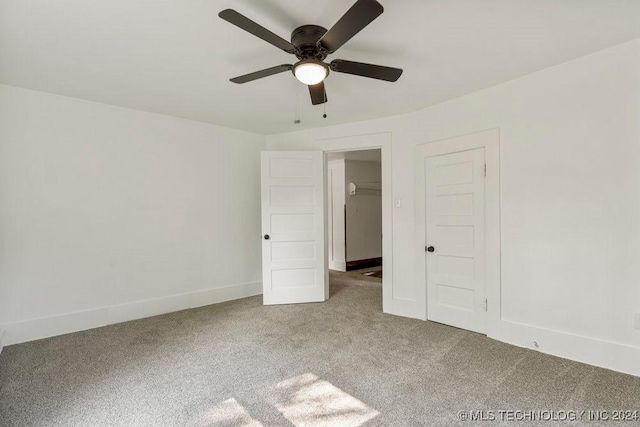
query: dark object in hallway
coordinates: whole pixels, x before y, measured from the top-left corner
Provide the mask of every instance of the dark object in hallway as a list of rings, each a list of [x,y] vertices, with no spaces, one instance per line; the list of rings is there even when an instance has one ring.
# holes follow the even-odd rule
[[[346,261],[346,270],[349,271],[358,270],[362,269],[375,267],[382,266],[382,257],[374,258],[353,261]]]
[[[382,270],[376,270],[374,271],[366,271],[362,273],[360,274],[362,274],[369,277],[380,278],[380,279],[383,277],[382,272]]]

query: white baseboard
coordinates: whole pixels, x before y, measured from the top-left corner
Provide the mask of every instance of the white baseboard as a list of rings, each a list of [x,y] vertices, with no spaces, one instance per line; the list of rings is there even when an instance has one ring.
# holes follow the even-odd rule
[[[108,325],[237,299],[262,294],[262,282],[244,284],[205,290],[119,305],[100,308],[14,323],[0,326],[0,353],[4,346],[85,330]],[[502,320],[498,331],[490,337],[509,344],[532,349],[552,355],[640,377],[640,347],[630,346],[509,321]],[[410,313],[395,313],[406,316]],[[533,345],[534,341],[538,344],[538,349]]]
[[[346,262],[342,261],[333,261],[329,260],[329,269],[336,271],[346,272]]]
[[[1,328],[0,329],[0,353],[1,355],[4,345],[4,341],[5,331],[6,333],[5,329]]]
[[[244,284],[187,293],[117,305],[75,312],[49,317],[18,322],[1,326],[6,332],[4,339],[4,345],[11,345],[99,327],[168,313],[262,294],[262,282],[257,282]]]
[[[528,348],[552,355],[640,377],[640,347],[633,346],[596,339],[509,321],[502,320],[500,324],[500,332],[491,338],[521,347]],[[534,346],[534,340],[539,347]]]

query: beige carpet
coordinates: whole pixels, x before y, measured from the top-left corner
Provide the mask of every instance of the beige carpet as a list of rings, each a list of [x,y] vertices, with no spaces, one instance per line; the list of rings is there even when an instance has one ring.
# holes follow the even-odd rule
[[[481,425],[522,425],[518,422],[500,422],[500,410],[640,410],[640,379],[496,342],[480,335],[437,324],[382,314],[380,280],[359,275],[332,274],[332,296],[327,303],[264,307],[259,296],[4,348],[0,358],[0,426],[290,426],[418,426],[478,425],[474,422],[457,420],[461,411],[485,410],[484,416],[498,419]],[[638,422],[574,422],[569,425],[634,425]],[[539,421],[527,425],[551,426],[559,423]]]

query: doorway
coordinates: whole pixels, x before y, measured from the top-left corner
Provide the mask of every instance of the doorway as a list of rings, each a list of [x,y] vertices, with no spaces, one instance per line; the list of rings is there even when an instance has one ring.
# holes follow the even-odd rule
[[[327,153],[327,202],[329,269],[343,272],[376,267],[382,267],[382,200],[381,149],[340,152]]]
[[[328,265],[331,279],[355,283],[382,284],[383,271],[382,266],[382,157],[381,148],[365,150],[328,152],[326,157],[327,165],[327,217]]]
[[[375,133],[336,137],[332,137],[325,139],[319,139],[314,142],[313,147],[324,152],[326,166],[328,156],[333,153],[354,152],[365,150],[379,150],[381,162],[381,193],[382,215],[382,269],[383,273],[382,282],[382,312],[400,315],[413,316],[406,308],[405,300],[398,298],[394,295],[393,252],[393,216],[394,202],[392,190],[392,134],[388,132]],[[327,262],[327,274],[330,272]]]
[[[395,297],[393,293],[393,242],[392,235],[393,201],[391,187],[392,178],[391,163],[391,133],[380,133],[316,140],[310,150],[300,151],[264,151],[261,157],[262,235],[263,303],[267,305],[326,301],[329,297],[329,288],[327,206],[327,156],[332,153],[377,149],[381,151],[381,180],[383,277],[382,282],[382,312],[404,315],[405,299]]]

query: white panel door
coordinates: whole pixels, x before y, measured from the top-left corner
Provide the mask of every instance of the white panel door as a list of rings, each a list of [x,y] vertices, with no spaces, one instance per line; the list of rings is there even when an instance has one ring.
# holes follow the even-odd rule
[[[262,219],[263,301],[265,305],[313,302],[325,301],[328,297],[328,278],[326,274],[324,189],[325,171],[322,151],[276,151],[262,153],[261,163],[262,171],[261,193],[262,197]]]
[[[425,249],[427,276],[427,313],[430,320],[481,333],[486,332],[485,249],[485,158],[484,148],[425,158],[426,208],[426,245]]]

